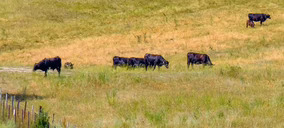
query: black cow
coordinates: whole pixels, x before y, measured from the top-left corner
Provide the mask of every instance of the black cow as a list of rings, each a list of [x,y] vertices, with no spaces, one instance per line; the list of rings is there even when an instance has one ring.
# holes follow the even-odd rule
[[[248,29],[248,26],[253,27],[255,26],[253,25],[255,25],[253,21],[247,20],[246,26]]]
[[[68,68],[73,69],[74,64],[70,62],[66,62],[64,65],[64,66],[67,70]]]
[[[135,68],[136,67],[145,67],[145,62],[144,58],[137,58],[131,57],[133,58],[129,58],[128,62],[128,66]]]
[[[260,22],[261,26],[262,24],[263,21],[264,23],[267,19],[271,19],[271,18],[269,14],[254,14],[250,13],[249,12],[248,17],[250,21]]]
[[[155,68],[153,69],[154,71],[157,65],[159,68],[164,65],[167,69],[169,65],[169,62],[162,57],[161,55],[149,54],[145,54],[144,58],[145,62],[146,72],[147,70],[147,69],[150,65],[150,67],[154,67]]]
[[[203,66],[208,65],[212,66],[214,64],[212,64],[210,59],[208,55],[206,54],[202,54],[190,52],[187,54],[188,62],[187,60],[188,69],[191,63],[192,67],[193,67],[193,64],[202,64],[205,65]]]
[[[47,71],[50,69],[54,70],[55,68],[58,72],[58,73],[60,77],[61,65],[61,58],[58,56],[57,56],[53,58],[45,58],[41,61],[39,63],[35,63],[33,70],[34,71],[38,70],[39,69],[45,72],[45,78],[47,75]]]
[[[116,69],[117,66],[128,66],[128,62],[129,58],[122,57],[116,56],[115,56],[113,58],[113,67]]]

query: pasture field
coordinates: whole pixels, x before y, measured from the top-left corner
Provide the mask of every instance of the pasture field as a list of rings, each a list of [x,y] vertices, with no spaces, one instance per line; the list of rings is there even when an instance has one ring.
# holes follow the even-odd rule
[[[55,72],[50,71],[47,78],[43,77],[44,73],[16,72],[0,72],[0,83],[3,93],[18,94],[25,96],[29,104],[42,105],[48,113],[55,113],[57,119],[65,119],[78,127],[198,127],[284,127],[284,12],[284,0],[248,0],[155,0],[135,0],[131,1],[117,0],[70,0],[66,1],[52,0],[3,0],[0,4],[0,67],[26,67],[32,69],[33,64],[46,57],[60,56],[64,62],[70,61],[75,64],[73,70],[63,69],[61,77]],[[145,69],[133,69],[119,68],[115,71],[112,67],[112,59],[114,55],[129,57],[143,57],[145,53],[154,53],[163,55],[170,63],[170,69],[163,67],[154,71],[145,71]],[[189,51],[208,54],[215,65],[211,67],[196,66],[187,70],[186,55]],[[271,20],[266,21],[263,26],[256,22],[255,28],[246,28],[247,14],[254,12],[271,14]]]

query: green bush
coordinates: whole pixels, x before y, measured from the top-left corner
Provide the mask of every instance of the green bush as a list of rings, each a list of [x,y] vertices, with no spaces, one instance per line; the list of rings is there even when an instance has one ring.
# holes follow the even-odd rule
[[[41,113],[39,113],[39,116],[36,121],[33,127],[34,128],[49,128],[49,120],[48,113],[43,111],[43,108]]]

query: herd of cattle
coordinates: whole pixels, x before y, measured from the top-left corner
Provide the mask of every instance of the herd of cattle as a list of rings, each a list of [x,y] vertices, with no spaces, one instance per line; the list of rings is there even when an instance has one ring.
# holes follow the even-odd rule
[[[125,67],[130,67],[135,68],[142,67],[146,69],[146,72],[149,67],[153,68],[154,71],[157,65],[159,69],[162,66],[166,66],[164,67],[169,68],[169,63],[163,56],[154,54],[147,54],[149,53],[145,54],[144,58],[137,58],[133,57],[129,58],[116,56],[113,57],[113,66],[116,70],[117,66]],[[33,71],[40,70],[44,71],[46,76],[49,69],[55,70],[56,69],[57,70],[59,75],[60,75],[61,69],[61,57],[57,56],[53,58],[45,58],[39,62],[34,65]],[[208,55],[204,54],[189,52],[187,55],[187,61],[188,69],[190,65],[193,67],[193,64],[200,64],[212,66],[213,65]],[[64,65],[65,68],[68,68],[73,69],[73,64],[70,62],[66,62]]]
[[[149,53],[145,54],[144,58],[137,58],[133,57],[129,58],[116,56],[113,57],[113,67],[116,69],[117,66],[125,66],[134,68],[138,67],[142,67],[146,69],[146,72],[149,67],[153,67],[154,71],[157,65],[159,69],[162,66],[166,66],[164,67],[169,68],[169,62],[166,60],[160,55],[152,54],[147,54]],[[33,71],[40,70],[44,71],[45,72],[45,76],[47,76],[47,71],[50,69],[54,70],[55,69],[57,70],[59,75],[60,75],[61,69],[61,59],[59,56],[52,58],[45,58],[41,61],[39,63],[35,63],[33,70]],[[213,65],[208,55],[206,54],[202,54],[190,52],[187,55],[187,64],[189,69],[190,65],[193,67],[193,64],[200,64],[212,66]],[[248,16],[249,20],[247,20],[247,24],[246,27],[250,26],[254,28],[254,22],[260,22],[261,26],[263,22],[264,22],[268,19],[272,19],[271,18],[269,14],[255,14],[250,13]],[[73,68],[73,64],[70,62],[66,62],[64,66],[66,68],[74,69]]]

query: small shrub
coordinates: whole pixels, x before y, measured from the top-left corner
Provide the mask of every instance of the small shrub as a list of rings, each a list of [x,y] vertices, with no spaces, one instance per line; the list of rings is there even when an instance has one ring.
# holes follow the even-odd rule
[[[33,124],[33,128],[49,128],[49,120],[48,113],[43,111],[43,108],[40,114],[39,112],[39,116],[36,121],[34,125]]]

